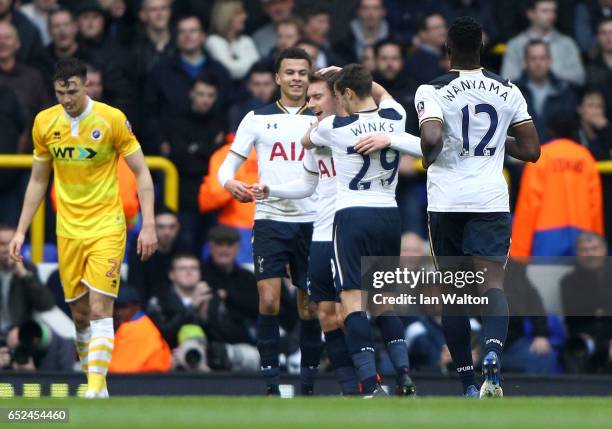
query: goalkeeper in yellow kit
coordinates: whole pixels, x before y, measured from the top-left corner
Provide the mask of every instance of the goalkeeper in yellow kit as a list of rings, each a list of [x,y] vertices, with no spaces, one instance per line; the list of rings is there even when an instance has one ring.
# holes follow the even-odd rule
[[[38,113],[33,126],[34,161],[17,230],[10,244],[11,257],[16,261],[22,260],[20,253],[25,234],[39,205],[44,198],[53,166],[57,200],[57,239],[60,275],[66,301],[70,306],[77,333],[77,349],[83,368],[87,372],[88,386],[86,397],[107,397],[106,376],[114,345],[113,314],[113,303],[118,294],[121,264],[124,256],[126,240],[126,224],[120,199],[116,169],[119,155],[123,156],[136,177],[143,223],[136,247],[143,261],[147,259],[156,251],[157,241],[154,226],[154,193],[152,180],[141,149],[124,114],[120,110],[92,100],[86,95],[86,66],[76,59],[64,59],[57,63],[53,80],[54,88],[59,104]]]

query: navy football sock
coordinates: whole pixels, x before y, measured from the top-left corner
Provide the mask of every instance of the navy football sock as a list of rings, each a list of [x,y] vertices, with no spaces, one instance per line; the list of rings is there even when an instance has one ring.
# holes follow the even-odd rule
[[[468,315],[448,315],[444,314],[442,318],[442,327],[448,348],[461,380],[464,391],[471,385],[475,385],[474,371],[471,350],[471,328]],[[444,306],[446,311],[448,306]]]
[[[400,376],[408,372],[409,365],[408,352],[404,336],[404,327],[398,316],[390,312],[386,312],[376,318],[376,323],[380,330],[386,345],[386,348],[390,359],[398,376]]]
[[[362,393],[368,394],[373,392],[376,386],[376,373],[375,352],[371,329],[369,322],[365,313],[357,311],[349,314],[345,319],[346,341],[349,353],[351,356],[357,373],[362,386]]]
[[[257,325],[257,347],[259,351],[261,363],[261,372],[268,386],[278,389],[280,372],[279,369],[279,344],[280,340],[279,329],[278,316],[274,315],[269,315],[259,314]]]
[[[321,329],[318,318],[310,320],[300,320],[300,338],[301,366],[300,377],[302,386],[306,386],[311,388],[313,387],[318,370],[322,348],[321,333]]]
[[[501,289],[493,288],[486,291],[484,297],[488,298],[488,303],[482,309],[482,318],[485,343],[484,349],[485,355],[491,351],[495,351],[500,359],[507,335],[509,318],[509,312],[507,300],[505,294]]]
[[[331,364],[334,369],[343,394],[346,395],[353,395],[358,393],[358,382],[357,377],[345,340],[344,332],[340,328],[324,333],[325,337],[325,344],[328,356]]]

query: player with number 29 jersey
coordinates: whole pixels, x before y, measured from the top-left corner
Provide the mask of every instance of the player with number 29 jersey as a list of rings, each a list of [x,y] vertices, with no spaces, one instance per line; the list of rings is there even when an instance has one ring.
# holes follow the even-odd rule
[[[444,136],[443,147],[435,162],[428,169],[427,178],[428,200],[428,211],[439,212],[509,212],[508,188],[502,173],[505,150],[504,146],[509,128],[531,120],[524,97],[515,85],[483,69],[471,70],[453,70],[431,82],[419,87],[415,95],[415,103],[420,125],[427,121],[436,120],[443,122]]]
[[[398,151],[390,148],[367,155],[360,155],[353,149],[360,137],[372,133],[404,135],[406,114],[404,108],[394,100],[388,99],[380,103],[380,108],[370,112],[363,112],[345,117],[333,116],[324,119],[310,135],[312,143],[317,146],[326,146],[331,148],[337,174],[337,188],[336,211],[349,207],[397,207],[395,192],[400,155]]]

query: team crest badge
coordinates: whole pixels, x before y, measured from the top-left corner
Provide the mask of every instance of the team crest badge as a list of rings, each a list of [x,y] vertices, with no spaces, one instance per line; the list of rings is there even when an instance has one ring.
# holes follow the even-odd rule
[[[102,133],[100,130],[96,129],[94,129],[91,134],[91,138],[96,141],[100,140],[101,136],[102,138]]]
[[[423,101],[419,101],[417,105],[417,112],[419,119],[423,115],[425,111],[424,103]]]

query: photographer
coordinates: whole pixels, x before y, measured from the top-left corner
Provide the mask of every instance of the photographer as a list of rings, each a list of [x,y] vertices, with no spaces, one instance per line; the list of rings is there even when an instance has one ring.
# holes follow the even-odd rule
[[[9,244],[15,232],[14,228],[4,225],[0,225],[0,334],[6,334],[9,327],[21,324],[31,319],[34,311],[44,312],[52,309],[55,303],[51,291],[42,285],[38,276],[36,267],[28,262],[16,263],[10,260],[9,253]]]
[[[33,371],[37,370],[48,371],[73,371],[75,351],[73,342],[58,335],[48,326],[42,322],[29,320],[11,329],[8,334],[5,347],[0,348],[0,364],[5,369],[11,369],[23,371]]]
[[[169,276],[172,283],[167,294],[152,298],[148,307],[148,312],[151,318],[158,327],[172,348],[176,347],[181,345],[181,331],[184,325],[197,325],[205,331],[208,343],[209,365],[212,369],[230,369],[235,367],[232,362],[240,362],[240,357],[233,358],[234,354],[242,356],[252,350],[256,351],[253,335],[249,329],[249,320],[239,313],[232,312],[224,299],[216,292],[211,289],[207,283],[201,280],[201,267],[198,258],[190,254],[177,254],[172,261]],[[229,344],[237,346],[227,348]],[[241,353],[244,348],[246,352]]]

